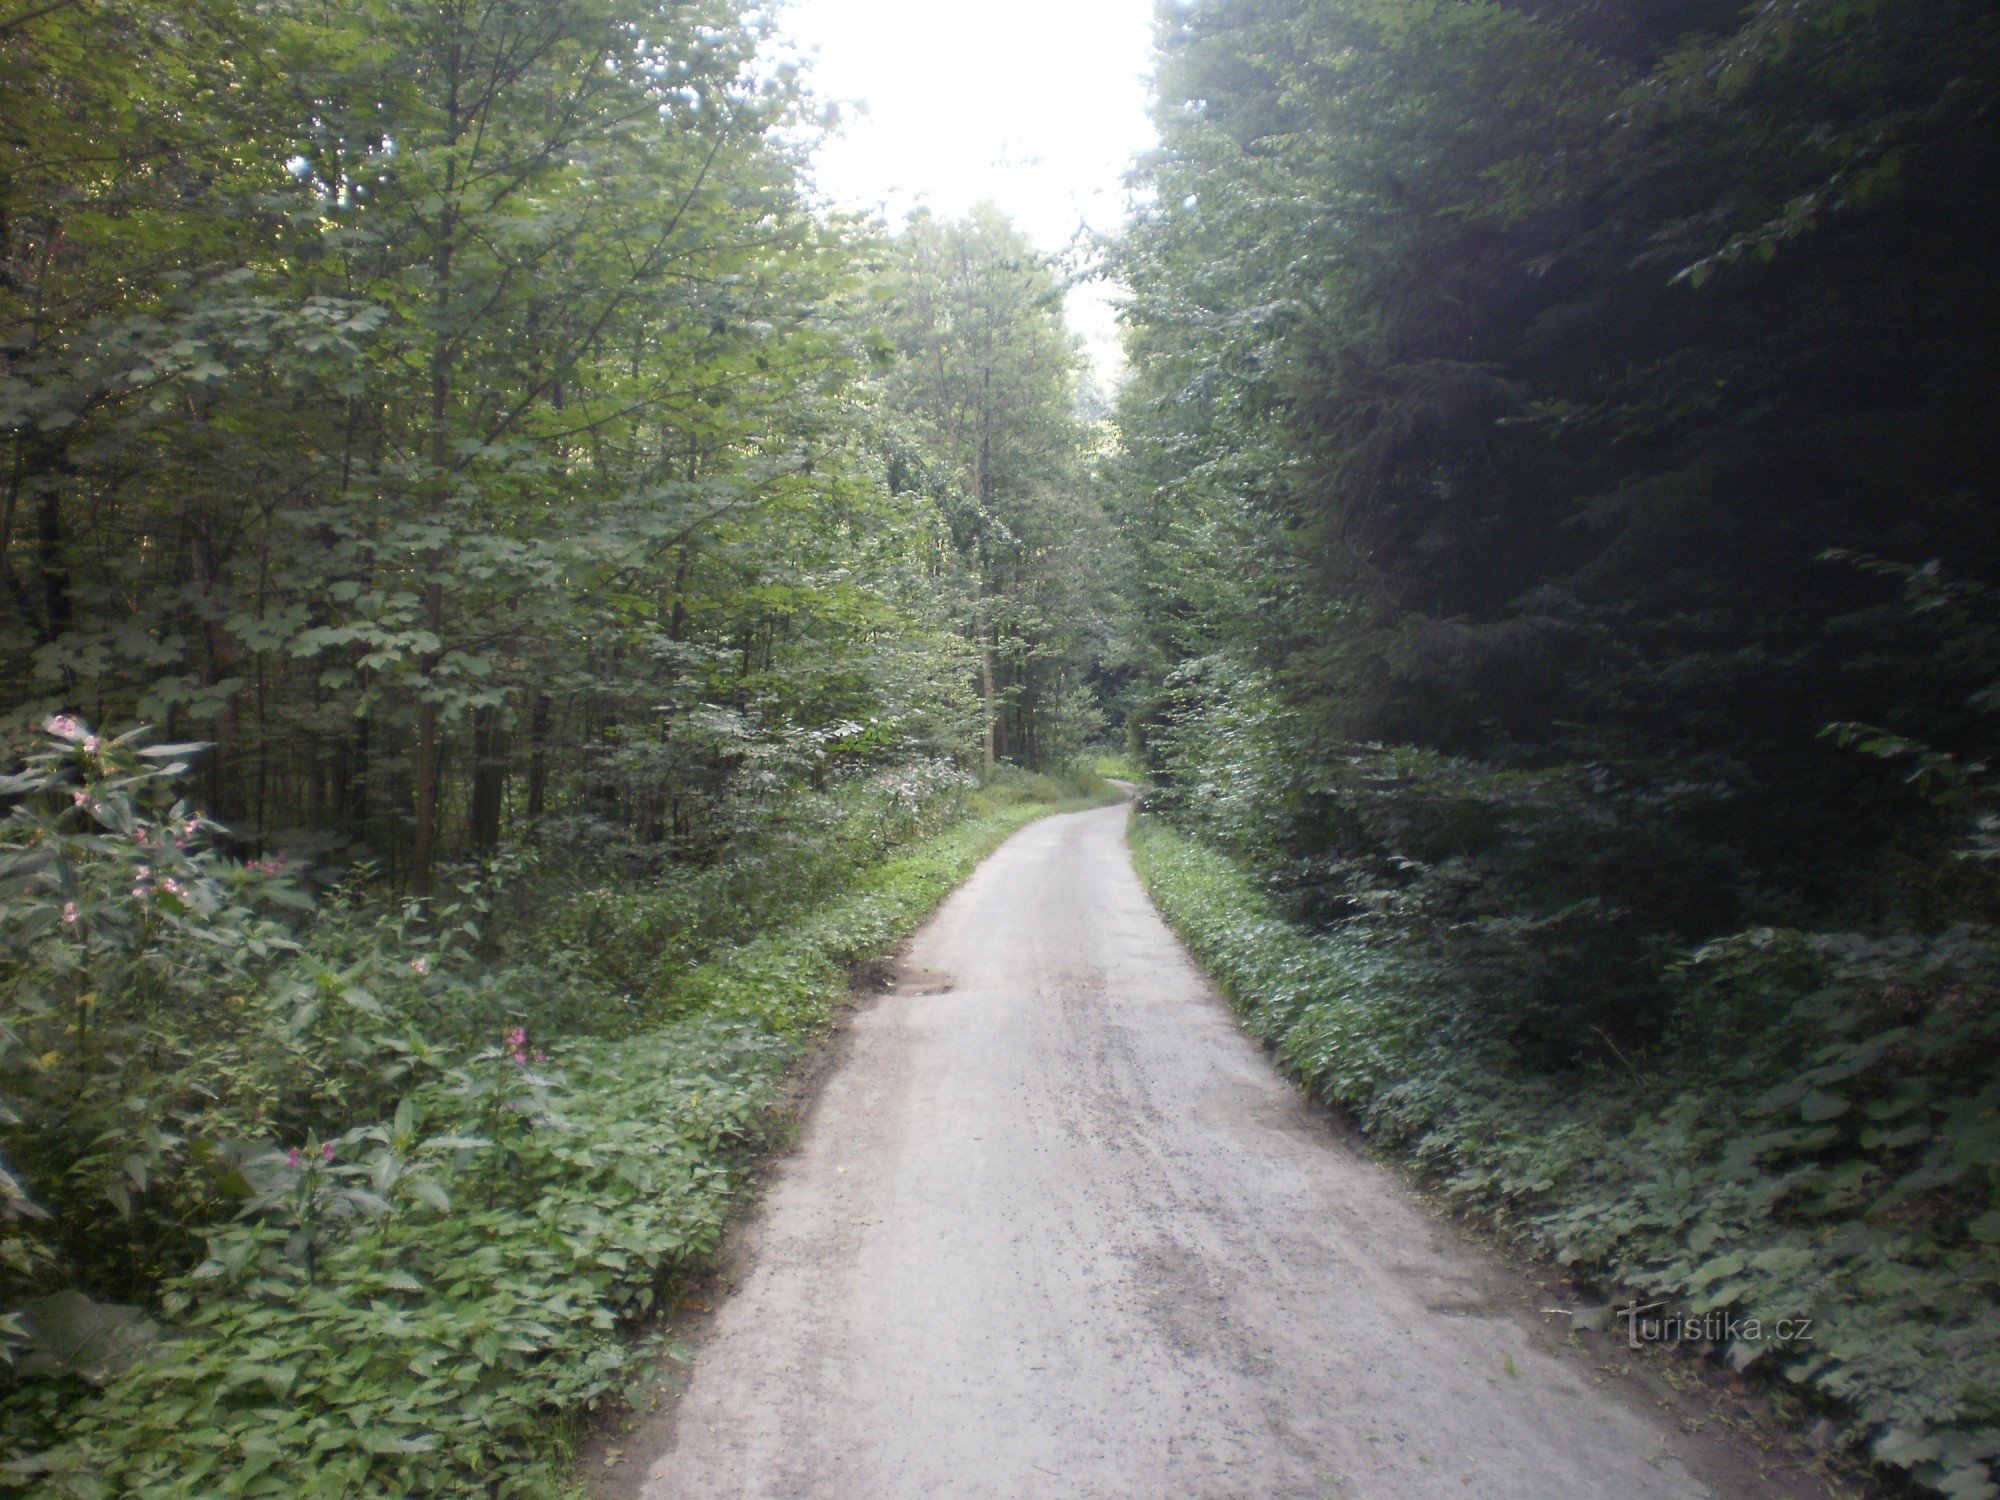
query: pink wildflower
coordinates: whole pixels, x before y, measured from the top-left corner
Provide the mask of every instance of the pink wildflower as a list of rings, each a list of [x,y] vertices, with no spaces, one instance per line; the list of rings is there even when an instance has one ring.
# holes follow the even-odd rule
[[[87,791],[79,788],[72,791],[73,806],[81,807],[89,801],[89,795]]]
[[[66,714],[52,716],[45,721],[44,728],[48,733],[67,739],[76,739],[81,732],[81,725],[74,716]]]
[[[174,878],[168,877],[160,880],[159,889],[177,897],[183,895],[183,885]]]
[[[409,967],[412,972],[420,976],[427,975],[430,971],[430,960],[428,956],[420,956],[409,961]]]
[[[73,924],[80,920],[80,914],[75,901],[68,901],[64,903],[63,914],[63,922]]]
[[[331,1142],[323,1143],[322,1152],[323,1161],[330,1163],[335,1159],[335,1145]]]
[[[289,1149],[287,1156],[288,1165],[296,1170],[302,1165],[302,1157],[298,1148],[294,1147]]]
[[[517,1064],[525,1066],[529,1060],[525,1027],[517,1026],[507,1033],[504,1039],[506,1045],[512,1052]]]
[[[83,742],[83,747],[86,753],[95,754],[102,749],[102,741],[100,737],[95,735],[88,735]]]

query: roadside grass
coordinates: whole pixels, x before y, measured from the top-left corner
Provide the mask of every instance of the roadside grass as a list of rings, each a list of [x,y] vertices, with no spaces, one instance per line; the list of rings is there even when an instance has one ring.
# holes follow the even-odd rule
[[[1716,1357],[1805,1394],[1847,1444],[1929,1488],[1965,1500],[1996,1495],[1993,1464],[2000,1455],[2000,1221],[1983,1178],[2000,1164],[2000,1014],[1969,999],[1992,991],[1995,954],[1973,938],[1884,940],[1761,931],[1710,944],[1681,967],[1682,1025],[1657,1053],[1554,1076],[1529,1070],[1464,1002],[1461,976],[1418,939],[1389,927],[1313,931],[1288,921],[1224,854],[1153,817],[1138,817],[1130,838],[1139,874],[1168,922],[1290,1074],[1405,1159],[1459,1207],[1480,1212],[1517,1243],[1570,1267],[1618,1302],[1660,1303],[1695,1318],[1724,1313],[1745,1336],[1712,1348]],[[1804,1327],[1805,1337],[1772,1338],[1770,1330]]]
[[[845,892],[780,928],[736,945],[670,982],[658,1005],[673,1017],[709,1016],[735,1019],[788,1039],[807,1035],[825,1024],[849,993],[849,972],[884,956],[922,923],[974,867],[1015,831],[1041,816],[1095,806],[1117,794],[1094,777],[1069,776],[1059,780],[1018,772],[995,779],[973,797],[964,820],[887,861],[857,873]]]
[[[120,1317],[126,1355],[86,1375],[102,1389],[81,1393],[76,1375],[17,1386],[3,1412],[12,1427],[49,1434],[46,1446],[14,1451],[0,1476],[40,1496],[77,1500],[385,1495],[521,1497],[573,1493],[568,1466],[590,1410],[620,1395],[648,1354],[631,1334],[713,1255],[754,1160],[788,1127],[779,1104],[787,1068],[848,995],[850,969],[886,957],[992,849],[1031,820],[1105,801],[1111,790],[1088,771],[1052,778],[1007,771],[960,801],[955,820],[817,884],[813,898],[766,904],[763,930],[717,947],[700,963],[660,975],[614,1011],[602,1035],[530,1036],[527,1024],[473,1053],[398,1059],[406,1084],[392,1119],[347,1129],[295,1157],[255,1213],[206,1231],[207,1257],[165,1286],[159,1323]],[[533,1013],[533,965],[507,971],[519,1012]],[[611,955],[628,970],[644,966],[644,953]]]
[[[1141,783],[1147,779],[1145,771],[1133,757],[1122,749],[1097,749],[1081,757],[1081,763],[1097,775],[1104,778],[1114,778]]]

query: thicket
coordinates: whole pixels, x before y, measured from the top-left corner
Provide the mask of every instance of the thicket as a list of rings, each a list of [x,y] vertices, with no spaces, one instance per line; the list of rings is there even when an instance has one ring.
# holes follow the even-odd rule
[[[2000,158],[2000,22],[1981,4],[1326,0],[1198,0],[1163,23],[1150,193],[1116,260],[1132,291],[1116,506],[1134,557],[1131,731],[1161,787],[1153,806],[1236,860],[1255,890],[1227,896],[1290,978],[1220,931],[1204,940],[1297,1065],[1346,1105],[1516,1211],[1545,1241],[1635,1285],[1757,1313],[1812,1300],[1841,1347],[1782,1363],[1850,1404],[1853,1436],[1959,1493],[1988,1493],[1996,1439],[1990,1310],[2000,1290],[1993,1039],[1995,579],[2000,539],[1995,211]]]

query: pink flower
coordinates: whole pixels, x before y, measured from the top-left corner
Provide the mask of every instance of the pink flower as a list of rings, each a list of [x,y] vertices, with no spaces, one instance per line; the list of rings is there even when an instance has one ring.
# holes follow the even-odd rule
[[[80,920],[80,914],[75,901],[68,901],[64,903],[63,914],[63,922],[73,924]]]
[[[322,1156],[324,1161],[330,1163],[335,1159],[335,1148],[334,1143],[328,1142],[323,1144],[322,1151]]]
[[[89,801],[89,793],[83,789],[74,789],[72,793],[73,806],[81,807]]]
[[[430,971],[431,964],[428,956],[420,956],[409,961],[409,967],[412,972],[420,976],[427,975]]]
[[[81,732],[81,725],[74,716],[66,714],[52,716],[45,721],[44,728],[48,733],[67,739],[76,739]]]
[[[159,888],[170,894],[178,897],[183,894],[183,887],[180,882],[175,879],[168,877],[160,880]]]
[[[296,1170],[302,1165],[302,1157],[298,1148],[294,1147],[289,1149],[287,1156],[288,1165]]]
[[[504,1042],[511,1051],[517,1064],[525,1066],[530,1059],[526,1043],[527,1039],[525,1028],[518,1025],[505,1035]]]
[[[102,749],[102,741],[100,737],[95,735],[88,735],[83,742],[83,747],[86,753],[95,754]]]

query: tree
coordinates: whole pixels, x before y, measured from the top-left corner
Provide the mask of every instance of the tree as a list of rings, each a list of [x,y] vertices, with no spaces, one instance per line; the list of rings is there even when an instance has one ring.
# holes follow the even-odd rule
[[[1078,411],[1079,345],[1060,320],[1062,285],[1043,256],[995,210],[986,205],[956,224],[917,214],[894,240],[883,287],[889,302],[888,335],[900,359],[885,378],[885,400],[909,417],[926,460],[921,474],[907,462],[896,482],[928,485],[943,515],[979,655],[984,764],[1006,755],[1034,764],[1062,758],[1088,737],[1087,695],[1078,693],[1093,656],[1091,630],[1099,613],[1095,572],[1103,545],[1101,513],[1088,493],[1086,463],[1089,432]]]
[[[1351,909],[1355,760],[1388,743],[1504,773],[1573,775],[1617,800],[1620,839],[1576,833],[1576,853],[1537,858],[1530,837],[1494,908],[1552,913],[1603,901],[1594,951],[1645,973],[1654,932],[1690,940],[1789,909],[1852,902],[1855,870],[1897,860],[1908,812],[1815,734],[1895,694],[1945,739],[1966,733],[1963,684],[1898,626],[1863,653],[1848,623],[1869,606],[1855,576],[1816,561],[1827,547],[1921,559],[1978,577],[1995,549],[1995,448],[1978,406],[1994,388],[1991,247],[1975,228],[1992,178],[1996,28],[1974,5],[1829,6],[1807,16],[1731,6],[1336,3],[1308,6],[1220,0],[1176,10],[1162,37],[1161,151],[1147,168],[1152,200],[1122,250],[1137,375],[1123,410],[1126,522],[1151,563],[1136,587],[1161,715],[1177,668],[1219,651],[1269,681],[1285,708],[1284,877],[1322,914]],[[1427,855],[1404,833],[1378,848],[1380,879],[1404,883],[1450,848],[1501,854],[1518,821],[1489,805],[1474,839],[1453,812]],[[1581,996],[1595,990],[1563,961],[1537,984]]]
[[[508,834],[580,820],[659,849],[710,850],[727,822],[715,800],[766,747],[808,734],[827,747],[786,773],[819,776],[838,756],[902,753],[889,721],[948,720],[903,677],[892,641],[931,651],[933,625],[902,583],[912,536],[847,429],[864,325],[847,231],[812,220],[793,185],[804,105],[790,73],[759,70],[760,29],[732,5],[479,1],[271,11],[218,4],[59,9],[25,16],[0,44],[21,128],[9,132],[6,422],[13,471],[0,545],[8,611],[0,652],[14,724],[65,708],[104,723],[136,715],[216,745],[204,759],[207,804],[249,843],[304,828],[374,856],[421,894],[441,856],[492,851]],[[838,661],[840,650],[869,651],[898,685],[857,678]],[[838,749],[855,712],[881,720],[871,749]],[[714,709],[738,716],[741,735],[708,737]]]

